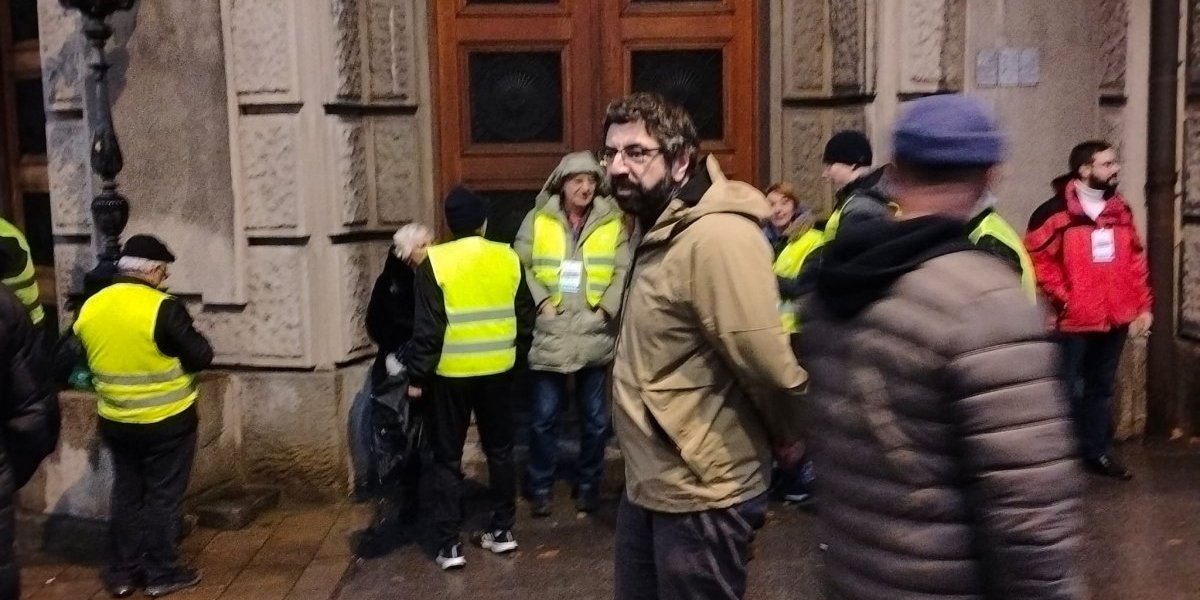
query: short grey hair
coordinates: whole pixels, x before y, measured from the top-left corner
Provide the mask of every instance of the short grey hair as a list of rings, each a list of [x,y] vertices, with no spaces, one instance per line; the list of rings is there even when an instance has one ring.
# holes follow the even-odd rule
[[[138,276],[149,275],[156,269],[166,264],[165,262],[148,259],[140,257],[128,256],[123,256],[118,259],[117,267],[120,274],[125,275]]]
[[[432,230],[424,224],[414,222],[405,225],[398,229],[393,236],[393,241],[394,247],[393,251],[396,257],[406,261],[416,249],[420,242],[425,238],[433,238]]]

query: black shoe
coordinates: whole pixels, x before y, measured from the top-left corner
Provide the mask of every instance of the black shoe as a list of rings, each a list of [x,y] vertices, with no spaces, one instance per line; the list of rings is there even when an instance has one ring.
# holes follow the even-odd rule
[[[536,494],[530,498],[531,509],[530,507],[531,516],[535,518],[543,518],[552,515],[552,496],[548,494]]]
[[[436,564],[443,570],[459,569],[465,566],[466,562],[463,552],[463,547],[461,543],[455,542],[442,547],[435,560]]]
[[[197,585],[202,580],[198,570],[186,567],[178,567],[169,574],[146,586],[143,592],[146,597],[156,598]]]
[[[1131,480],[1133,476],[1132,472],[1111,456],[1107,454],[1102,454],[1098,458],[1092,459],[1085,459],[1084,464],[1086,469],[1093,473],[1104,476],[1125,481]]]
[[[123,598],[131,596],[140,588],[144,586],[144,574],[139,570],[129,573],[125,572],[115,573],[111,571],[105,571],[102,575],[102,579],[104,583],[104,589],[112,596],[116,598]]]
[[[400,531],[395,526],[384,526],[373,526],[353,534],[351,541],[355,556],[368,559],[382,557],[395,550]]]
[[[113,598],[125,598],[131,596],[138,588],[133,582],[122,582],[121,583],[105,584],[105,589]]]
[[[599,491],[595,486],[585,487],[581,487],[576,490],[575,507],[578,512],[590,514],[598,510],[600,502]]]

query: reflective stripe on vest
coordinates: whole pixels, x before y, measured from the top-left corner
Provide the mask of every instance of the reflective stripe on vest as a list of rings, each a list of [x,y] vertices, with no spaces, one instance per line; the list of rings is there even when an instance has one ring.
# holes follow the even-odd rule
[[[998,213],[991,210],[969,234],[970,241],[974,244],[978,244],[979,240],[986,235],[994,238],[1016,253],[1019,258],[1021,271],[1020,275],[1023,288],[1031,299],[1036,299],[1037,291],[1035,273],[1031,259],[1025,247],[1022,239],[1016,232]]]
[[[520,262],[515,252],[506,245],[488,241],[477,235],[428,248],[428,257],[438,284],[444,295],[447,322],[440,359],[436,371],[439,376],[455,378],[482,376],[506,372],[515,365],[517,324],[514,305],[521,275]]]
[[[44,310],[39,301],[39,290],[36,278],[36,269],[32,261],[30,249],[27,240],[20,230],[6,220],[0,218],[0,237],[7,238],[14,238],[19,246],[25,252],[25,265],[21,272],[0,281],[14,293],[28,312],[34,324],[40,324],[44,319]]]
[[[813,251],[825,244],[825,237],[822,231],[815,229],[810,229],[803,234],[788,242],[777,258],[774,264],[774,272],[777,277],[788,279],[793,279],[798,276],[802,269],[805,261]],[[793,301],[781,299],[779,309],[781,320],[784,330],[788,333],[795,333],[799,331],[799,327],[796,314],[796,306]]]
[[[539,211],[535,217],[533,228],[532,268],[535,279],[549,291],[551,302],[556,306],[561,305],[562,297],[559,280],[561,262],[569,256],[567,232],[563,223],[549,213]],[[597,307],[614,278],[616,253],[622,228],[620,218],[614,218],[587,232],[580,248],[584,265],[584,271],[587,284],[585,290],[587,303],[593,308]]]
[[[116,283],[102,290],[90,298],[81,309],[74,330],[85,347],[94,387],[99,396],[97,409],[101,417],[113,421],[138,424],[154,423],[182,412],[194,403],[197,393],[193,376],[185,372],[179,359],[162,354],[154,340],[154,332],[161,304],[171,296],[146,285],[131,283]]]

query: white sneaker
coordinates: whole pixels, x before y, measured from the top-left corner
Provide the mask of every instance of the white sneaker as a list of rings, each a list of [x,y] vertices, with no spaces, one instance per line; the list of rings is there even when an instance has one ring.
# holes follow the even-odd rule
[[[503,554],[518,549],[518,544],[510,530],[495,530],[497,531],[487,532],[483,534],[480,540],[480,545],[484,548],[496,554]]]
[[[438,566],[443,570],[459,569],[465,566],[466,562],[463,553],[463,548],[461,543],[455,543],[444,547],[440,550],[435,560]]]

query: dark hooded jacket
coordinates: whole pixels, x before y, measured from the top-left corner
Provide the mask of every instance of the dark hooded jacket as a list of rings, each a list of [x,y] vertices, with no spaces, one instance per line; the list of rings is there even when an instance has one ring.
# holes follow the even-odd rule
[[[377,386],[387,378],[385,359],[387,354],[399,351],[412,338],[415,306],[414,290],[415,270],[395,255],[394,249],[388,251],[383,270],[376,280],[368,306],[366,324],[368,334],[378,348],[378,353],[371,372],[372,382]]]
[[[41,339],[21,302],[6,287],[0,286],[0,540],[8,540],[0,546],[0,598],[16,593],[19,577],[12,546],[14,531],[14,498],[16,493],[32,476],[40,462],[56,448],[60,424],[57,396],[51,383],[48,361]]]
[[[843,232],[827,246],[815,296],[802,317],[806,330],[798,343],[812,375],[806,418],[822,506],[818,516],[832,598],[849,599],[1069,599],[1083,596],[1076,560],[1080,529],[1081,483],[1064,390],[1057,377],[1058,349],[1045,335],[1040,315],[1006,265],[971,247],[961,221],[926,216],[906,221],[877,220]]]
[[[887,203],[888,195],[885,178],[889,168],[885,165],[847,184],[837,191],[834,196],[834,211],[842,210],[838,232],[853,228],[859,223],[892,217],[892,212]],[[813,291],[825,249],[824,244],[814,249],[805,261],[800,273],[794,278],[778,280],[781,297],[792,299],[802,298]],[[827,220],[815,225],[825,232]]]

